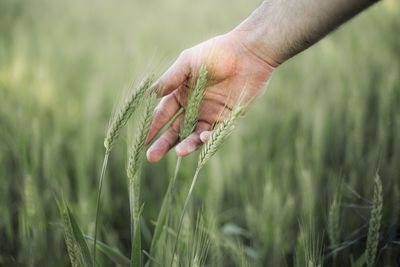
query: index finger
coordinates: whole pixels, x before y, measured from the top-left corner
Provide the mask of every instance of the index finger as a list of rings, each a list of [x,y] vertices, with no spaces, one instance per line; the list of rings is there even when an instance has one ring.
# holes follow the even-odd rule
[[[163,75],[157,80],[153,86],[153,88],[157,93],[158,95],[163,96],[167,95],[185,83],[190,75],[190,62],[188,52],[184,51],[180,55],[177,59]]]

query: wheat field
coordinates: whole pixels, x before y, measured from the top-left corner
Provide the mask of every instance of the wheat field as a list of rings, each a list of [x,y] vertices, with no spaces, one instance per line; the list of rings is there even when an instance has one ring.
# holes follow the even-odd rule
[[[155,103],[154,96],[137,88],[146,87],[168,67],[182,50],[233,28],[259,4],[258,0],[210,1],[181,0],[159,1],[122,0],[118,1],[1,0],[0,9],[0,266],[92,266],[94,257],[98,266],[395,266],[400,263],[400,29],[400,4],[395,0],[381,1],[309,49],[279,67],[272,78],[265,94],[246,110],[245,116],[236,121],[234,129],[228,120],[218,128],[226,131],[226,138],[212,137],[217,147],[210,143],[190,156],[180,159],[171,151],[161,162],[151,164],[143,159],[145,136]],[[99,186],[105,152],[107,157],[100,195]],[[189,117],[186,133],[192,131],[195,119]],[[94,239],[99,242],[94,250]]]

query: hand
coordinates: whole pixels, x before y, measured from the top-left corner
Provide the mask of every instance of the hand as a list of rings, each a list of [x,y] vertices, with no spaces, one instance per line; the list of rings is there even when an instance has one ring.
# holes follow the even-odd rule
[[[214,38],[193,47],[182,52],[176,61],[161,77],[155,84],[156,91],[163,97],[156,109],[155,117],[150,128],[146,143],[150,143],[167,122],[176,114],[181,107],[185,107],[187,95],[187,86],[191,77],[196,77],[201,64],[206,64],[209,78],[198,120],[197,126],[194,132],[178,144],[175,149],[178,156],[185,156],[196,150],[201,144],[207,140],[212,125],[225,117],[234,106],[239,97],[245,102],[250,102],[262,93],[265,86],[274,69],[272,65],[258,57],[243,43],[239,33],[232,32]],[[178,141],[179,128],[184,116],[182,112],[170,126],[151,146],[147,152],[148,161],[155,162],[161,159]]]

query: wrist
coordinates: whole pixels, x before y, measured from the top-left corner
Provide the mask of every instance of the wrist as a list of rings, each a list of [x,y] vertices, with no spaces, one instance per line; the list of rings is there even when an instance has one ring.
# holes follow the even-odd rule
[[[246,29],[240,25],[232,30],[228,35],[232,35],[235,40],[245,51],[261,61],[265,64],[275,69],[286,60],[282,57],[280,57],[278,53],[270,46],[265,42],[263,38],[258,37],[254,32]]]

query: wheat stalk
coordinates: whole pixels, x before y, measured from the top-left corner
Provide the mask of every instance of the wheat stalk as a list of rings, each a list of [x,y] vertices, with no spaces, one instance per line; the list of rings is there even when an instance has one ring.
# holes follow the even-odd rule
[[[129,184],[130,200],[131,212],[132,212],[134,221],[136,222],[138,217],[140,207],[139,202],[140,178],[140,171],[141,163],[143,158],[145,147],[145,142],[147,134],[148,133],[153,116],[154,105],[154,101],[156,98],[156,93],[150,93],[144,100],[143,106],[143,110],[140,118],[137,125],[137,131],[134,139],[129,150],[128,164],[127,169],[127,173]]]
[[[371,212],[371,216],[369,224],[366,249],[367,261],[367,266],[369,267],[374,265],[376,257],[377,249],[379,241],[379,233],[382,215],[382,208],[383,204],[382,193],[382,184],[379,175],[376,175],[374,183],[374,187],[373,204]]]
[[[158,243],[161,237],[162,231],[164,229],[167,218],[168,212],[170,212],[170,210],[172,199],[172,193],[174,189],[175,181],[177,177],[180,166],[182,159],[182,157],[177,157],[176,165],[175,167],[174,174],[168,185],[168,187],[163,199],[158,217],[150,247],[150,255],[154,256]]]
[[[99,185],[97,194],[96,207],[95,224],[93,246],[93,265],[96,266],[97,235],[98,221],[100,209],[100,203],[102,187],[107,166],[109,155],[114,143],[118,137],[122,128],[124,127],[131,116],[141,101],[152,84],[153,80],[150,76],[150,78],[145,79],[139,87],[131,93],[131,94],[127,99],[122,107],[118,112],[110,124],[108,128],[106,136],[104,141],[105,153],[102,167],[99,181]]]
[[[156,95],[153,91],[152,93],[146,94],[141,106],[140,117],[136,126],[137,129],[132,143],[129,150],[128,163],[127,167],[128,185],[129,198],[131,221],[131,236],[132,240],[131,255],[132,266],[141,266],[141,254],[140,221],[141,212],[142,208],[140,206],[140,187],[141,183],[140,179],[141,167],[145,150],[145,142],[153,116],[154,106]]]
[[[95,225],[94,235],[93,254],[93,266],[96,266],[96,255],[97,245],[96,247],[97,241],[97,235],[98,221],[100,209],[100,202],[102,187],[106,169],[108,161],[110,150],[106,150],[103,161],[100,177],[99,185],[97,195],[96,206]]]

